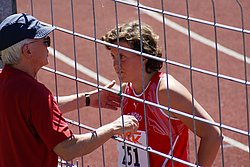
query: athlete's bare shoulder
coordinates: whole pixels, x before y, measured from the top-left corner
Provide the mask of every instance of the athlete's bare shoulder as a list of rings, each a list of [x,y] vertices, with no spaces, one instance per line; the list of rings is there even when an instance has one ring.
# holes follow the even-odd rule
[[[169,90],[174,90],[177,85],[178,81],[171,75],[170,74],[166,74],[166,77],[163,77],[160,82],[159,88],[159,92]]]
[[[172,75],[168,74],[166,74],[166,77],[163,77],[160,82],[158,93],[158,99],[160,104],[164,106],[168,106],[172,107],[173,103],[175,103],[175,99],[172,97],[175,97],[176,91],[175,93],[176,87],[176,81],[177,81]],[[172,113],[166,113],[171,115],[171,117],[176,118],[176,116]],[[170,97],[170,102],[169,100]]]

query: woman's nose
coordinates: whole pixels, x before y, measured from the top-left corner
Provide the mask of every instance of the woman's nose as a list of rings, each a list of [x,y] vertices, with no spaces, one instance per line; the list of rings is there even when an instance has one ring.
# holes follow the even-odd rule
[[[114,59],[113,64],[113,66],[116,72],[119,72],[121,68],[121,64],[118,59]]]

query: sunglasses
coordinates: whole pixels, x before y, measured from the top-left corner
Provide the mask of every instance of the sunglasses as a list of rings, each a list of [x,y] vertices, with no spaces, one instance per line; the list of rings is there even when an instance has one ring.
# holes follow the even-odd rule
[[[49,36],[48,36],[44,38],[43,39],[43,43],[46,47],[50,47],[51,43],[51,41]],[[39,40],[35,41],[28,43],[29,44],[39,42]]]

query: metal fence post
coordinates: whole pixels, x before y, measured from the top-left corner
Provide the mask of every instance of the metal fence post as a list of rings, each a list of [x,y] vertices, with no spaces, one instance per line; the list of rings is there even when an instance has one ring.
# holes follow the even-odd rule
[[[17,13],[16,2],[16,0],[0,0],[0,22],[6,18],[8,16],[14,13]],[[2,61],[0,61],[0,69],[1,69],[3,65],[2,66]]]

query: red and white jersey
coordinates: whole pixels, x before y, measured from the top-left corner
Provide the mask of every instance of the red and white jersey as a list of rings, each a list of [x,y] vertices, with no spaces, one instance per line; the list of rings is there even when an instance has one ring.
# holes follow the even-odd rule
[[[168,155],[171,155],[171,149],[173,152],[174,157],[178,158],[182,160],[188,161],[188,128],[178,119],[169,116],[162,110],[156,107],[149,105],[147,105],[129,98],[124,97],[122,101],[123,113],[124,114],[134,115],[139,121],[139,127],[138,132],[129,138],[126,139],[135,143],[150,147],[154,150],[161,152]],[[118,141],[118,147],[119,155],[118,162],[119,166],[125,166],[127,161],[127,166],[156,167],[165,167],[172,166],[172,161],[167,158],[161,156],[153,153],[149,153],[149,154],[145,151],[129,145],[124,146],[124,143]],[[159,104],[158,95],[158,89],[162,78],[166,77],[165,73],[158,72],[154,75],[149,83],[146,88],[144,92],[138,95],[133,91],[132,83],[129,83],[126,85],[124,93],[142,99],[144,95],[146,100],[158,104]],[[185,166],[184,164],[178,163],[174,160],[174,166]]]

